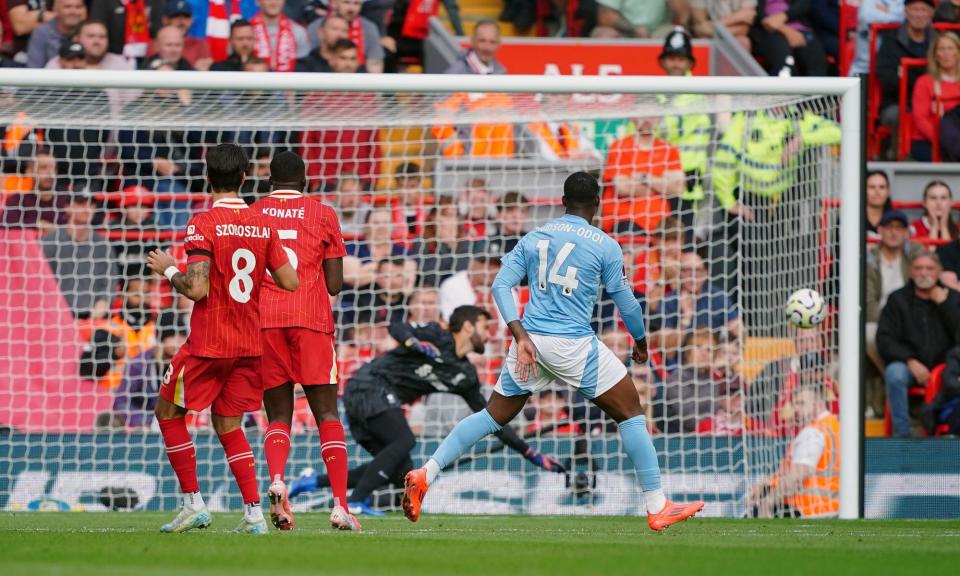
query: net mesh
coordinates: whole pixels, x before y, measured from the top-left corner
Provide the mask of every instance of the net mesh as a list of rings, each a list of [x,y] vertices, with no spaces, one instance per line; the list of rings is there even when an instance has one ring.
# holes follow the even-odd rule
[[[651,421],[668,495],[680,500],[706,499],[708,515],[740,515],[752,508],[751,488],[775,472],[807,413],[795,401],[805,382],[817,382],[824,409],[836,411],[836,324],[831,316],[815,330],[798,331],[785,324],[782,305],[797,288],[817,288],[832,308],[837,294],[837,202],[839,191],[839,101],[832,97],[622,94],[406,94],[23,88],[0,94],[0,124],[4,129],[0,260],[0,507],[173,508],[178,491],[151,413],[166,364],[188,333],[190,302],[144,272],[144,255],[154,248],[168,249],[183,262],[183,228],[191,215],[208,208],[203,165],[204,149],[223,141],[244,145],[252,162],[240,195],[250,203],[269,192],[269,158],[279,150],[295,150],[307,161],[310,191],[336,207],[348,248],[344,291],[334,304],[341,391],[355,369],[397,345],[388,334],[389,323],[444,320],[460,304],[475,303],[496,313],[489,289],[498,256],[532,228],[562,213],[562,182],[573,170],[590,170],[606,182],[597,224],[622,244],[626,269],[645,311],[652,355],[650,365],[629,364],[631,342],[610,300],[602,294],[593,322],[603,342],[627,364]],[[559,458],[570,474],[544,473],[495,440],[483,442],[432,488],[426,511],[528,513],[643,513],[631,463],[622,456],[615,423],[568,389],[555,386],[534,395],[514,426],[535,448]],[[438,392],[405,409],[418,440],[411,459],[419,466],[468,409],[460,397]],[[196,436],[201,486],[216,510],[240,504],[205,412],[188,416]],[[321,464],[315,427],[304,398],[297,399],[289,475]],[[473,356],[485,396],[493,390],[509,340],[504,325],[493,322],[484,354]],[[264,417],[251,413],[244,421],[258,456]],[[329,493],[323,490],[296,499],[298,509],[328,505]],[[376,505],[395,507],[399,491],[388,486],[376,493]],[[370,455],[351,441],[352,464],[366,462]],[[529,296],[528,286],[516,290],[521,305]]]

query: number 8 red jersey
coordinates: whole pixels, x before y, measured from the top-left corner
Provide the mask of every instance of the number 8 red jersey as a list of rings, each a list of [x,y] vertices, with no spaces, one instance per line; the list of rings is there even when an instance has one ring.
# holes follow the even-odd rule
[[[298,290],[292,293],[282,290],[268,279],[261,301],[262,329],[299,327],[329,334],[334,332],[333,317],[322,264],[324,260],[343,257],[346,253],[337,216],[332,208],[295,190],[275,190],[268,196],[256,202],[251,208],[266,217],[276,229],[281,243],[297,273],[301,284]]]
[[[191,355],[206,358],[229,358],[261,355],[259,299],[261,288],[268,270],[277,270],[289,261],[268,220],[236,197],[218,200],[209,211],[193,216],[188,225],[184,246],[189,263],[210,260],[209,287],[206,297],[196,302],[191,317],[191,331],[185,346]]]

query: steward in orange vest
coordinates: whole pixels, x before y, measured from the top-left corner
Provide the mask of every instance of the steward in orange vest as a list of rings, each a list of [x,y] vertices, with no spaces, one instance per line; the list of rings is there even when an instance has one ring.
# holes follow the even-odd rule
[[[794,395],[794,405],[798,419],[804,426],[791,442],[781,463],[771,478],[755,486],[748,497],[748,509],[752,507],[753,515],[759,517],[793,517],[812,518],[837,516],[839,509],[839,472],[840,462],[839,421],[837,416],[829,411],[820,385],[805,385]]]

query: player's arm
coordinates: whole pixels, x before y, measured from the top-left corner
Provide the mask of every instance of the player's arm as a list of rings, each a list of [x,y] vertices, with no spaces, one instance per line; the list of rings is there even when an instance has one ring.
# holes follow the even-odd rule
[[[619,310],[624,323],[634,340],[634,346],[633,359],[638,362],[645,362],[648,356],[647,349],[646,334],[642,308],[633,294],[632,283],[626,274],[625,270],[622,250],[616,242],[611,240],[607,243],[602,272],[602,279],[606,290]]]
[[[282,289],[293,292],[299,287],[299,280],[295,269],[287,261],[287,263],[274,270],[270,270],[271,275],[275,283]]]
[[[535,346],[519,320],[519,315],[513,295],[513,288],[521,282],[526,275],[524,264],[524,241],[520,240],[515,249],[502,258],[502,266],[492,285],[491,291],[501,317],[511,331],[517,345],[516,377],[521,381],[527,381],[531,372],[537,376],[538,368],[536,363],[537,351]]]
[[[440,351],[435,342],[439,341],[440,334],[443,330],[439,324],[433,323],[421,326],[415,326],[405,322],[395,322],[388,327],[388,332],[392,338],[406,347],[422,354],[431,359],[437,359],[440,355]]]
[[[322,265],[328,294],[332,296],[338,295],[342,290],[344,282],[344,259],[346,252],[342,232],[337,215],[332,208],[322,205],[329,215],[328,225],[325,227],[328,232]]]
[[[341,292],[343,285],[343,257],[329,258],[323,260],[322,264],[328,295],[335,296]]]
[[[176,265],[175,259],[166,252],[158,250],[152,250],[147,257],[147,263],[150,270],[159,275],[165,276],[179,293],[196,302],[205,297],[208,293],[209,283],[210,262],[209,258],[197,259],[188,263],[186,273],[180,272]]]
[[[545,470],[560,473],[566,472],[565,468],[559,463],[555,457],[541,453],[517,435],[511,426],[505,426],[494,434],[506,446],[520,454],[533,464]],[[464,395],[464,399],[473,412],[478,412],[486,407],[487,403],[481,392],[477,381],[477,386]]]

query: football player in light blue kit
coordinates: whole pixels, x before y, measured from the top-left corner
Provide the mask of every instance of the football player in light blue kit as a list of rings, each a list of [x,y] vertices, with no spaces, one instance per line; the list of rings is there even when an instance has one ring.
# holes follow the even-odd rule
[[[642,309],[632,294],[632,282],[626,277],[622,251],[618,243],[591,224],[600,204],[599,182],[585,171],[569,175],[564,184],[565,216],[550,221],[523,237],[514,250],[503,258],[502,267],[491,288],[499,311],[515,338],[487,408],[460,421],[423,468],[407,473],[403,505],[405,515],[412,521],[418,520],[423,497],[441,470],[458,459],[484,436],[497,432],[520,412],[530,395],[556,381],[572,386],[618,423],[624,451],[634,463],[646,503],[649,527],[657,532],[702,510],[703,502],[676,504],[665,499],[656,452],[648,433],[638,395],[623,363],[600,341],[589,325],[601,287],[612,297],[634,341],[633,359],[639,363],[648,360]],[[511,290],[526,277],[530,286],[530,299],[521,322]]]

